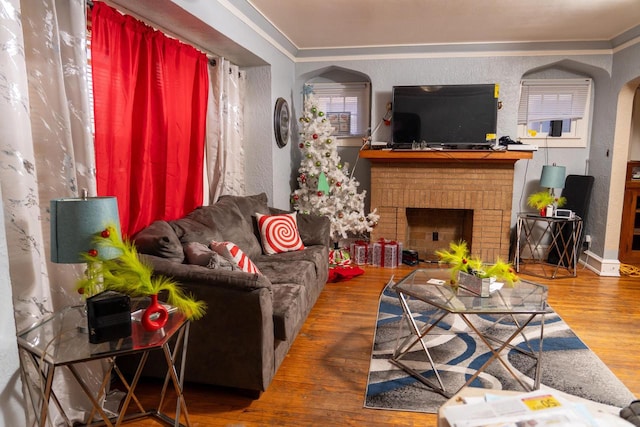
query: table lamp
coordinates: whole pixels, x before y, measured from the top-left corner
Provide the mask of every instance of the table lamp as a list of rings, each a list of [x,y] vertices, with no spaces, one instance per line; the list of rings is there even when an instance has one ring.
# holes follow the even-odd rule
[[[119,250],[113,248],[97,246],[93,239],[109,225],[114,225],[120,234],[120,224],[116,197],[89,197],[84,196],[79,198],[63,198],[51,200],[50,204],[51,212],[51,261],[55,263],[85,263],[86,261],[81,254],[96,251],[96,260],[104,260],[116,258],[121,255]]]
[[[540,182],[540,187],[548,188],[551,194],[555,196],[554,191],[555,188],[564,188],[565,180],[565,176],[566,168],[563,166],[557,166],[555,164],[551,165],[544,165],[542,171]]]
[[[116,197],[86,197],[86,189],[81,198],[63,198],[51,200],[50,204],[51,226],[51,261],[55,263],[87,263],[82,254],[90,254],[97,262],[88,264],[87,277],[99,277],[100,261],[116,258],[121,255],[120,250],[113,248],[96,244],[95,237],[101,233],[110,225],[114,226],[120,236],[120,226],[117,202]],[[84,295],[88,297],[93,295]]]

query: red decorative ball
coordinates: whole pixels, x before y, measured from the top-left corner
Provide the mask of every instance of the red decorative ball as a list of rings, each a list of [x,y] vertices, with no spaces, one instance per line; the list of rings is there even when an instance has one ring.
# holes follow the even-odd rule
[[[98,251],[95,249],[92,249],[88,250],[88,255],[92,257],[97,257],[98,255]]]
[[[293,199],[297,201],[298,199],[299,201],[299,196],[298,195],[294,195],[293,198]]]
[[[104,238],[109,238],[110,236],[110,230],[108,229],[106,229],[101,232],[101,236]]]
[[[322,196],[325,194],[321,191],[318,191],[317,194],[320,198]]]
[[[78,288],[77,290],[78,294],[82,294],[80,295],[84,294],[85,290],[83,287],[82,288]]]
[[[338,187],[342,186],[341,185],[341,182],[336,182],[335,186],[336,185]]]
[[[304,144],[303,143],[299,143],[299,148],[302,148],[300,149],[304,148]]]
[[[467,262],[468,262],[466,258],[463,258],[462,261],[463,264],[467,264]]]
[[[318,139],[318,134],[314,134],[312,135],[313,139]]]

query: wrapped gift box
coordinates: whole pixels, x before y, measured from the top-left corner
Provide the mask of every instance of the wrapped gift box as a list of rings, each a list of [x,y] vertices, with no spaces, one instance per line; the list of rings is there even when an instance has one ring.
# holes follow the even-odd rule
[[[365,241],[354,241],[350,246],[351,259],[353,264],[358,265],[364,265],[370,263],[371,255],[370,244]]]
[[[389,241],[381,239],[381,240],[373,244],[373,265],[376,266],[388,268],[396,268],[398,265],[398,261],[401,257],[398,242],[394,241]]]

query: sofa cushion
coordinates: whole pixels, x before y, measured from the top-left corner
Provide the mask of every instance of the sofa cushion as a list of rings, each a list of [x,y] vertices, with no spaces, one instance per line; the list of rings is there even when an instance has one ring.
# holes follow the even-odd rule
[[[302,320],[306,315],[309,308],[306,301],[308,300],[304,286],[290,283],[282,283],[284,284],[272,285],[273,301],[273,309],[274,337],[279,340],[285,341],[293,338],[297,332],[301,325]]]
[[[235,244],[231,242],[222,242],[212,241],[210,244],[210,248],[215,252],[223,257],[238,269],[248,273],[262,274],[258,268],[244,252]]]
[[[273,254],[285,252],[296,251],[304,249],[304,245],[301,239],[297,226],[296,213],[276,215],[264,215],[256,212],[256,217],[260,234],[262,247],[265,254]]]
[[[137,249],[140,253],[162,257],[180,263],[184,262],[184,251],[179,239],[174,230],[167,221],[153,221],[153,223],[139,232],[134,236],[133,240]]]
[[[210,240],[233,242],[246,254],[251,258],[263,253],[258,237],[256,220],[252,217],[255,212],[269,212],[265,194],[253,196],[222,196],[214,205],[198,207],[183,218],[171,222],[171,224],[182,243],[194,241],[209,245]]]

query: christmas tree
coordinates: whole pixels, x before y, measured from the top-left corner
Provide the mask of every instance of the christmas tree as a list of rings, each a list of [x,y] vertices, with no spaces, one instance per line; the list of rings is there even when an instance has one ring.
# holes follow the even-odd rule
[[[364,199],[367,191],[358,192],[359,182],[348,174],[348,165],[341,162],[333,135],[334,129],[319,107],[317,100],[313,94],[309,94],[305,99],[303,116],[299,119],[301,129],[299,146],[302,152],[302,159],[297,180],[300,187],[292,193],[292,205],[295,210],[302,213],[328,216],[331,222],[331,238],[336,244],[340,238],[346,238],[350,235],[360,235],[372,230],[379,218],[375,210],[367,215],[364,211]]]

